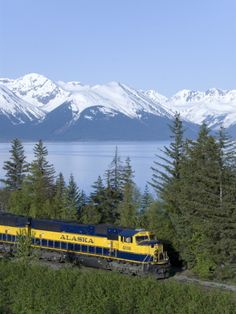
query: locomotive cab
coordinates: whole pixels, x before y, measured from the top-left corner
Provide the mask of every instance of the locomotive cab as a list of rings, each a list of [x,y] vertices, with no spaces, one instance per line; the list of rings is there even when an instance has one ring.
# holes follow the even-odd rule
[[[165,264],[170,261],[169,260],[168,256],[166,251],[164,251],[163,244],[158,240],[156,240],[154,233],[146,231],[138,233],[135,237],[135,240],[138,246],[145,247],[146,249],[146,253],[151,255],[153,259],[153,263],[164,264]]]
[[[150,262],[154,264],[167,264],[169,261],[169,259],[166,251],[164,251],[163,244],[158,240],[156,240],[154,233],[148,231],[142,230],[130,230],[126,230],[121,233],[120,238],[120,248],[125,251],[138,253],[144,256],[143,262]]]

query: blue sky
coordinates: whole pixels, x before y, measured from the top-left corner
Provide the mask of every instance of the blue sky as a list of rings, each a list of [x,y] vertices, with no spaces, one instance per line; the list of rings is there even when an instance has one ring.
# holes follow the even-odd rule
[[[0,77],[6,77],[15,78],[31,72],[35,72],[43,74],[54,80],[75,80],[90,84],[98,84],[113,81],[119,81],[137,88],[146,89],[154,89],[168,96],[183,88],[199,90],[205,90],[212,87],[227,89],[236,88],[236,0],[230,0],[82,0],[0,0]]]

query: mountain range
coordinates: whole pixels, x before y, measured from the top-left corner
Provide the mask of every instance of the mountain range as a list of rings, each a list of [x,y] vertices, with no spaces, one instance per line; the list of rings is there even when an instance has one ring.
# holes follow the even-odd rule
[[[144,91],[135,89],[124,84],[113,82],[107,84],[90,86],[84,85],[79,82],[55,82],[40,74],[32,73],[16,79],[0,78],[0,140],[7,140],[18,137],[24,140],[36,140],[40,138],[44,140],[86,140],[164,140],[169,138],[169,125],[175,113],[179,112],[183,121],[188,136],[195,136],[200,123],[206,122],[214,132],[221,126],[224,126],[232,136],[236,139],[236,90],[222,90],[213,88],[204,92],[188,90],[182,90],[169,98],[153,90]]]

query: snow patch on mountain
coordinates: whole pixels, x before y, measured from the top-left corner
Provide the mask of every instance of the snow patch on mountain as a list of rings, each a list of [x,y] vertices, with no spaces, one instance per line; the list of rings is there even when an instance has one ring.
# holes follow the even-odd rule
[[[182,118],[189,121],[199,124],[205,122],[209,125],[207,126],[217,129],[221,124],[226,128],[235,123],[236,123],[236,90],[229,91],[212,88],[205,92],[186,90],[182,90],[177,93],[165,102],[165,106],[172,111],[176,111],[180,113]]]
[[[8,82],[3,83],[5,79],[0,79],[0,83],[2,83],[6,86],[18,96],[27,102],[32,104],[41,109],[47,112],[50,112],[64,102],[68,97],[69,93],[62,89],[55,83],[44,76],[35,73],[31,73],[26,75],[15,80],[11,80]]]
[[[140,118],[141,112],[146,112],[154,114],[154,115],[171,117],[172,115],[169,111],[165,110],[161,105],[154,102],[141,92],[134,89],[123,84],[116,82],[112,82],[102,85],[97,85],[93,86],[78,84],[73,83],[73,86],[71,83],[65,84],[60,84],[66,91],[70,91],[71,93],[68,99],[71,103],[71,108],[75,117],[76,114],[79,119],[79,114],[89,107],[98,106],[103,107],[103,110],[107,110],[107,113],[112,110],[117,111],[131,118]]]
[[[11,120],[13,124],[15,124],[24,123],[28,121],[39,120],[43,118],[45,114],[43,111],[36,107],[31,104],[24,101],[16,95],[5,86],[1,84],[0,85],[0,113],[3,115],[7,116],[9,120]]]

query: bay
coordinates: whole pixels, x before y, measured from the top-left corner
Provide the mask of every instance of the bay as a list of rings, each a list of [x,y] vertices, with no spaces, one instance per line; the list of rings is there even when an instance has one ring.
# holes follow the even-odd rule
[[[165,145],[168,145],[169,141],[158,141],[154,142],[44,142],[48,150],[48,161],[54,165],[57,173],[62,172],[67,182],[71,173],[72,173],[78,186],[86,192],[84,193],[90,193],[92,189],[91,186],[100,174],[103,178],[105,172],[108,168],[114,156],[115,150],[117,145],[119,155],[123,163],[127,157],[131,158],[132,167],[135,172],[134,180],[141,191],[143,191],[147,183],[151,178],[152,174],[151,167],[155,159],[155,154],[162,155],[161,151]],[[4,177],[3,165],[4,161],[9,160],[10,155],[9,152],[11,145],[10,143],[0,143],[0,178]],[[28,162],[30,162],[34,159],[33,150],[35,143],[31,142],[23,143]]]

